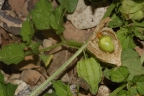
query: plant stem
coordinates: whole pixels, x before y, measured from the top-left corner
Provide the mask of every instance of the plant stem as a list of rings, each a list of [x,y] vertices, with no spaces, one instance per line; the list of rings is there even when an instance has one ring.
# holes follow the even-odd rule
[[[44,48],[38,51],[41,52],[48,50],[53,49],[59,46],[63,45],[63,42],[56,44],[46,48]]]
[[[81,48],[69,59],[60,67],[57,71],[53,74],[43,83],[35,90],[29,95],[31,96],[36,96],[37,92],[38,93],[48,85],[51,81],[52,80],[62,72],[74,59],[85,49],[88,44],[88,40],[87,42],[83,44]]]
[[[75,47],[79,47],[80,48],[83,44],[84,43],[80,43],[75,41],[64,41],[63,43],[69,46]]]
[[[123,84],[119,86],[121,87],[116,88],[113,92],[108,95],[110,96],[116,96],[118,92],[122,90],[127,84],[128,83],[123,83]]]
[[[114,0],[113,1],[109,7],[108,8],[102,19],[106,19],[105,18],[110,16],[112,12],[116,5],[115,3],[116,3]]]
[[[62,41],[62,42],[51,46],[46,48],[44,48],[38,51],[41,52],[48,50],[53,49],[57,47],[65,44],[69,46],[80,47],[81,47],[83,43],[81,43],[74,41]]]

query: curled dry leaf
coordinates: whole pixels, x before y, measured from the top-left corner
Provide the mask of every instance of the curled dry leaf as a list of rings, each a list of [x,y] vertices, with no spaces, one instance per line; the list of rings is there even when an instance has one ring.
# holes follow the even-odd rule
[[[88,43],[87,49],[92,53],[100,60],[107,63],[113,64],[119,66],[121,66],[121,52],[122,50],[121,45],[115,33],[112,29],[105,26],[110,20],[110,18],[105,18],[107,19],[102,20],[98,26],[96,28],[93,33],[93,34],[89,40],[89,45]],[[106,35],[111,37],[112,39],[112,41],[114,45],[114,51],[110,53],[111,52],[106,52],[102,51],[99,47],[99,39],[98,34]]]

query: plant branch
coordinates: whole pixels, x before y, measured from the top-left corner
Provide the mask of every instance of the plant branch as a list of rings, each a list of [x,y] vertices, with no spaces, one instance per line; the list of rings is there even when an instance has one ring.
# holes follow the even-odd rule
[[[57,76],[71,63],[81,52],[85,49],[88,44],[88,40],[87,42],[83,44],[81,48],[69,59],[60,67],[57,71],[53,74],[43,83],[35,90],[29,95],[32,96],[36,96],[36,94],[40,92],[40,91],[46,87],[47,87],[48,84]],[[61,44],[61,43],[60,42],[60,44]]]
[[[108,8],[102,19],[106,19],[105,18],[110,16],[113,10],[116,6],[116,2],[113,0],[113,1],[109,7]]]
[[[44,48],[38,51],[41,52],[48,50],[53,49],[59,46],[61,46],[65,44],[69,46],[77,47],[81,47],[83,43],[81,43],[74,41],[62,41],[62,42],[51,46],[46,48]]]

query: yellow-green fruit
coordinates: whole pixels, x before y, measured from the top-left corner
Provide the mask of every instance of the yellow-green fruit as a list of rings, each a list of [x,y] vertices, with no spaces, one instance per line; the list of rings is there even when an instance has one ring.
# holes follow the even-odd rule
[[[99,47],[102,51],[106,52],[110,52],[110,53],[114,51],[114,45],[112,41],[112,38],[106,35],[105,36],[101,36],[99,39],[99,42],[98,45],[99,43]]]

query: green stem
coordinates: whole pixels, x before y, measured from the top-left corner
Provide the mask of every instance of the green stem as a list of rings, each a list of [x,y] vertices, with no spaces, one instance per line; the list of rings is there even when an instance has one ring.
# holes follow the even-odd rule
[[[119,87],[113,91],[113,92],[108,95],[110,96],[116,96],[119,91],[121,91],[125,86],[126,88],[127,83],[123,83],[123,84],[119,86],[121,87]]]
[[[81,47],[83,43],[81,43],[73,41],[62,41],[62,42],[51,46],[46,48],[44,48],[38,51],[41,52],[52,49],[57,48],[55,47],[61,46],[65,44],[69,46],[80,47]]]
[[[36,94],[40,92],[40,91],[46,87],[47,87],[48,84],[57,76],[71,63],[81,52],[85,49],[88,44],[88,40],[86,43],[84,43],[82,47],[69,59],[60,67],[57,71],[53,74],[43,83],[35,90],[29,95],[32,96],[36,96]]]
[[[112,12],[116,5],[114,1],[114,0],[113,1],[109,7],[108,8],[102,19],[106,19],[105,18],[110,16]]]
[[[56,44],[46,48],[44,48],[38,51],[41,52],[48,50],[53,49],[59,46],[63,45],[63,42]]]
[[[80,47],[84,44],[82,43],[80,43],[75,41],[64,41],[63,43],[69,46],[76,47]]]

